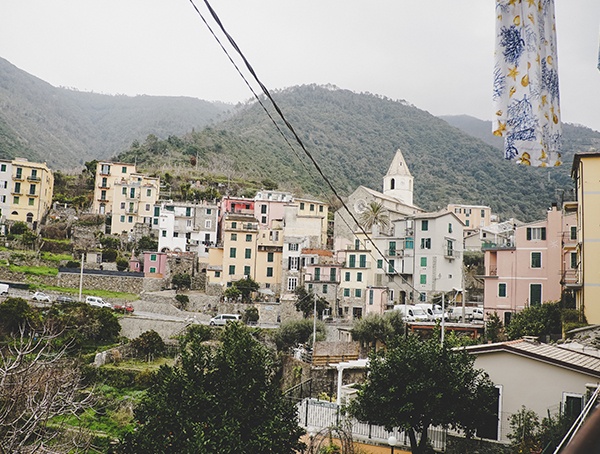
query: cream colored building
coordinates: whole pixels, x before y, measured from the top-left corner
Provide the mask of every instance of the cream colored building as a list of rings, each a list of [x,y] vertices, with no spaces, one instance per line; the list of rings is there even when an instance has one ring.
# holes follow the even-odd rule
[[[487,206],[474,205],[450,204],[446,207],[448,211],[454,213],[464,224],[464,228],[465,232],[479,229],[490,225],[492,216],[491,212],[491,208]]]
[[[2,218],[9,221],[18,221],[25,222],[35,229],[52,205],[54,178],[52,173],[45,163],[35,163],[23,158],[16,158],[11,161],[0,161],[0,206]]]
[[[597,355],[598,351],[593,349],[596,356],[567,348],[570,344],[558,345],[543,344],[533,340],[521,340],[465,347],[468,352],[476,356],[474,367],[485,371],[496,386],[498,398],[497,413],[487,428],[486,433],[478,432],[477,436],[507,442],[510,431],[510,417],[524,406],[537,414],[540,420],[550,413],[554,416],[560,410],[572,417],[577,416],[585,404],[588,392],[595,389],[600,381],[600,359]]]
[[[600,152],[591,152],[577,153],[574,157],[571,174],[575,182],[576,193],[577,227],[574,237],[576,238],[578,255],[576,259],[575,276],[575,282],[569,286],[575,293],[576,307],[583,311],[589,324],[600,324],[600,264],[598,260],[600,254]]]
[[[160,180],[156,177],[151,177],[138,173],[134,164],[110,162],[98,162],[96,171],[93,208],[94,213],[112,215],[111,226],[111,233],[116,234],[132,232],[136,222],[151,225],[154,207],[159,197]]]

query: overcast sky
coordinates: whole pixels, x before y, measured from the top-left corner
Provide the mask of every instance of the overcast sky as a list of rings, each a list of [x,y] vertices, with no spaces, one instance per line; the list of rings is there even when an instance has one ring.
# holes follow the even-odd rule
[[[493,109],[491,98],[494,34],[495,0],[212,0],[211,4],[266,86],[273,90],[301,84],[331,84],[358,92],[368,92],[406,101],[435,115],[464,114],[491,120]],[[21,69],[54,85],[107,94],[189,96],[214,101],[236,102],[250,99],[251,93],[210,34],[188,0],[0,0],[0,55]],[[600,73],[597,69],[600,25],[600,0],[556,0],[559,78],[563,121],[582,124],[600,132]],[[201,11],[206,11],[200,0],[194,0]]]

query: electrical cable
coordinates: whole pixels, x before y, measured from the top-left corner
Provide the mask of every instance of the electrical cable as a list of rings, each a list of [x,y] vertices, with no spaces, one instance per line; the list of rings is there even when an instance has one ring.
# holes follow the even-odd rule
[[[233,48],[241,58],[250,73],[285,125],[292,134],[305,155],[311,162],[318,173],[345,210],[365,237],[371,244],[388,266],[388,270],[393,267],[394,274],[400,277],[404,284],[414,290],[417,294],[421,294],[421,291],[415,287],[402,276],[386,257],[351,211],[329,179],[325,174],[316,160],[304,144],[292,125],[287,119],[267,88],[259,78],[254,69],[245,56],[233,38],[226,30],[217,14],[207,0],[203,0],[213,19],[216,23]],[[256,92],[252,87],[221,41],[217,36],[195,4],[193,0],[189,0],[195,10],[207,27],[212,35],[216,40],[248,87],[286,142],[303,165],[304,164],[287,138]],[[344,220],[345,223],[356,237],[353,228]],[[400,289],[405,290],[397,282],[393,281]],[[377,259],[371,252],[370,254],[373,259]]]

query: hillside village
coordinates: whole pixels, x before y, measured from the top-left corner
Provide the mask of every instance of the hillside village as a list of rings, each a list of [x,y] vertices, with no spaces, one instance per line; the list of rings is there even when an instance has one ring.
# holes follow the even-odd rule
[[[577,153],[571,168],[578,199],[549,207],[545,219],[524,223],[516,219],[500,220],[488,206],[452,204],[437,212],[426,212],[413,201],[414,179],[401,151],[397,150],[379,190],[359,185],[334,213],[327,202],[272,189],[259,190],[253,198],[224,195],[221,200],[183,202],[167,199],[159,177],[141,174],[132,163],[101,161],[95,167],[93,203],[84,213],[62,203],[53,203],[53,175],[46,165],[19,159],[2,161],[1,210],[5,235],[16,225],[24,224],[35,233],[67,218],[93,220],[73,227],[73,254],[70,266],[62,262],[57,276],[48,280],[59,287],[126,291],[151,301],[153,292],[179,287],[182,275],[187,278],[178,290],[202,296],[203,304],[193,309],[211,316],[223,312],[241,313],[251,305],[257,309],[259,323],[275,326],[290,320],[303,318],[302,299],[319,302],[318,316],[332,325],[327,341],[314,344],[310,376],[337,383],[336,399],[340,405],[354,393],[348,385],[366,365],[366,353],[351,346],[353,322],[420,304],[444,308],[442,319],[421,321],[405,316],[409,331],[424,332],[440,329],[472,336],[489,342],[467,347],[498,388],[497,424],[488,427],[485,438],[507,442],[510,418],[523,404],[542,415],[556,406],[575,415],[591,402],[588,398],[600,376],[600,357],[594,348],[595,334],[585,326],[600,324],[600,308],[596,307],[594,247],[598,227],[595,196],[600,157],[599,152]],[[579,340],[555,344],[535,340],[499,341],[485,332],[494,319],[506,328],[521,311],[555,302],[578,313],[573,325],[584,327],[569,335]],[[125,264],[106,254],[109,236],[116,242],[146,245],[143,250],[132,250]],[[554,377],[551,385],[534,388],[540,374]],[[239,291],[244,282],[253,284],[250,301]],[[19,286],[19,279],[3,271],[4,282]],[[483,316],[478,320],[473,309],[480,309]],[[314,367],[325,367],[325,372],[315,372]]]

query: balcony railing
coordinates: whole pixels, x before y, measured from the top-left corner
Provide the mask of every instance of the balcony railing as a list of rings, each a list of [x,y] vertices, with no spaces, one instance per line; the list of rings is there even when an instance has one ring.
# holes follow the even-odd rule
[[[515,244],[511,241],[506,241],[501,243],[489,242],[488,243],[487,241],[482,243],[482,250],[491,249],[515,249]]]
[[[28,181],[37,182],[41,181],[40,177],[36,176],[31,176],[27,177],[27,179]]]

